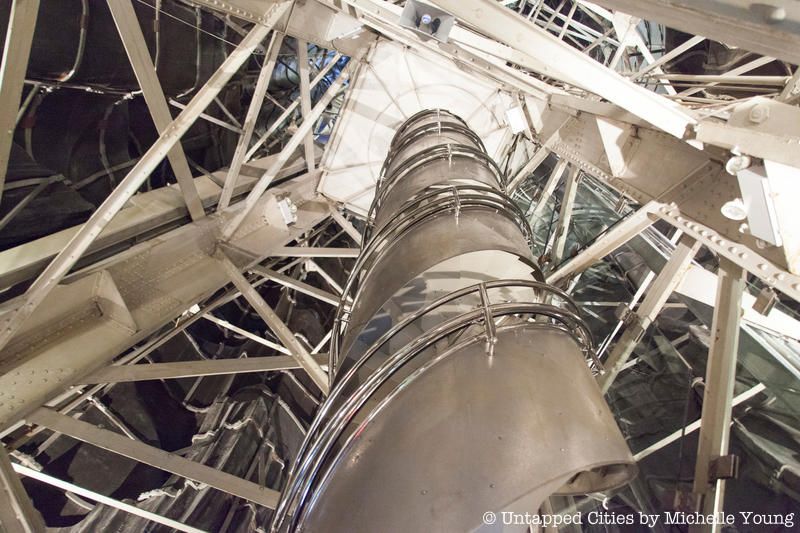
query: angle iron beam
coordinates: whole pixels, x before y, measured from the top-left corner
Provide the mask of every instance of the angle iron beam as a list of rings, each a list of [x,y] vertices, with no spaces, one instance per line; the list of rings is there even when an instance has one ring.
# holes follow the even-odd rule
[[[299,72],[301,111],[303,118],[311,116],[312,108],[309,77],[308,44],[305,40],[300,39],[296,39],[297,51],[297,60]],[[306,135],[303,144],[309,171],[315,170],[314,159],[314,145],[313,128],[311,128]]]
[[[356,258],[360,253],[360,248],[320,247],[285,246],[274,250],[272,254],[275,257],[298,257],[321,258]]]
[[[118,500],[102,495],[98,493],[22,465],[17,463],[12,463],[13,470],[21,475],[44,483],[109,507],[115,508],[182,532],[189,533],[206,533],[205,531],[182,523]]]
[[[791,3],[776,3],[775,7],[763,3],[760,10],[752,7],[750,2],[739,2],[728,0],[595,0],[596,4],[668,26],[691,34],[700,35],[754,52],[779,58],[794,64],[800,63],[800,34],[796,31],[800,13],[800,8]],[[778,17],[783,9],[782,18],[771,18],[773,9]]]
[[[0,200],[2,196],[9,161],[18,110],[23,88],[39,7],[39,0],[12,0],[11,9],[0,68],[0,128]]]
[[[655,222],[654,210],[661,204],[657,202],[650,202],[626,218],[620,221],[597,239],[588,247],[547,276],[547,283],[555,284],[572,275],[581,272],[630,240]]]
[[[246,198],[236,214],[227,224],[223,230],[222,241],[228,241],[232,237],[276,176],[290,157],[299,146],[307,134],[311,130],[316,119],[326,110],[328,105],[338,93],[345,81],[349,79],[354,66],[360,63],[361,55],[351,58],[347,65],[329,87],[326,92],[319,100],[309,115],[304,116],[301,124],[283,148],[278,159],[264,172]]]
[[[573,166],[566,180],[564,194],[561,203],[558,222],[555,231],[555,241],[552,256],[552,265],[560,265],[565,252],[566,243],[574,209],[574,204],[580,179],[580,168]]]
[[[129,438],[46,408],[40,408],[26,417],[29,422],[40,425],[89,444],[171,473],[209,486],[221,491],[273,510],[277,504],[279,493],[275,491],[208,466]]]
[[[265,60],[259,74],[245,119],[242,132],[240,136],[226,176],[224,185],[217,208],[218,212],[226,209],[230,203],[245,157],[268,87],[283,41],[283,34],[275,31],[268,46]],[[309,168],[313,167],[313,162],[307,163]]]
[[[331,215],[335,222],[355,241],[358,246],[362,245],[363,236],[354,226],[339,210],[336,205],[331,204]]]
[[[43,533],[46,529],[44,520],[38,511],[34,506],[14,470],[8,454],[4,446],[0,443],[0,530],[9,533]]]
[[[287,106],[279,116],[247,151],[245,155],[245,161],[249,161],[255,153],[266,141],[284,122],[297,108],[300,103],[296,98],[289,106]],[[329,73],[342,57],[342,53],[337,53],[323,69],[319,71],[315,77],[310,83],[311,89],[315,88],[320,81]]]
[[[733,393],[735,382],[741,314],[741,302],[746,283],[743,267],[721,257],[718,272],[719,281],[711,331],[711,341],[706,368],[706,375],[693,488],[693,493],[701,497],[704,515],[723,511],[725,480],[711,478],[710,469],[712,461],[728,454]],[[719,531],[721,527],[717,524],[692,531]]]
[[[327,395],[329,390],[329,386],[327,374],[297,339],[292,332],[239,270],[237,266],[220,251],[215,254],[225,272],[242,295],[270,328],[283,345],[290,349],[293,355],[323,393]]]
[[[225,60],[204,86],[200,89],[184,111],[176,118],[114,190],[95,211],[65,247],[37,278],[25,293],[24,302],[0,324],[0,349],[6,345],[23,322],[30,316],[49,293],[63,278],[109,222],[125,204],[195,121],[202,110],[206,108],[229,80],[249,58],[251,54],[269,32],[270,26],[256,25],[237,47]],[[289,6],[281,3],[282,9],[275,11],[275,23]]]
[[[130,365],[113,365],[102,369],[83,379],[79,380],[80,384],[100,384],[183,378],[263,372],[270,372],[284,370],[292,370],[302,368],[294,356],[266,356],[264,357],[247,357],[232,359],[222,359],[157,363],[149,363]],[[327,353],[316,357],[317,363],[323,363],[327,361]]]
[[[494,3],[477,0],[433,0],[434,4],[453,14],[461,21],[480,29],[488,35],[529,57],[547,57],[546,65],[533,65],[534,69],[544,75],[555,77],[577,85],[604,98],[641,117],[662,130],[678,138],[683,138],[688,128],[696,123],[695,118],[679,105],[635,84],[543,30],[533,25],[513,11]]]
[[[279,284],[335,306],[338,306],[340,298],[336,295],[303,282],[286,275],[280,273],[261,265],[254,265],[249,270],[260,275]]]
[[[26,414],[63,393],[71,384],[101,367],[138,343],[146,343],[150,337],[183,315],[187,309],[206,300],[230,282],[215,259],[211,257],[225,218],[232,216],[235,205],[221,215],[215,214],[151,239],[85,270],[81,274],[103,271],[109,272],[136,323],[136,331],[110,324],[107,315],[86,316],[77,312],[85,307],[86,297],[73,302],[61,301],[56,322],[50,319],[53,307],[45,303],[26,326],[32,335],[17,339],[0,354],[7,373],[0,375],[0,397],[14,396],[14,402],[0,400],[0,432],[17,424]],[[279,185],[257,205],[264,208],[247,222],[248,231],[232,243],[258,257],[271,255],[272,249],[299,239],[309,230],[330,217],[328,203],[316,195],[316,172]],[[298,207],[298,224],[283,228],[268,226],[262,216],[276,196],[288,195]],[[59,298],[66,285],[47,299]],[[181,321],[200,319],[199,313]],[[62,355],[66,352],[73,354],[67,362]],[[18,376],[24,374],[27,380],[20,380]],[[37,342],[46,336],[48,342]],[[79,320],[81,327],[73,327]]]
[[[598,379],[601,390],[605,393],[609,388],[625,365],[630,355],[649,326],[656,318],[666,303],[668,299],[681,282],[700,246],[699,242],[689,237],[684,236],[679,242],[667,263],[655,279],[648,291],[642,303],[632,316],[636,319],[629,324],[607,359],[604,363],[605,371]]]
[[[142,92],[154,124],[159,135],[165,132],[173,121],[147,45],[132,4],[130,0],[107,0],[115,24]],[[180,142],[176,142],[167,155],[176,177],[177,182],[192,220],[196,220],[203,217],[205,213],[196,188],[188,162]]]

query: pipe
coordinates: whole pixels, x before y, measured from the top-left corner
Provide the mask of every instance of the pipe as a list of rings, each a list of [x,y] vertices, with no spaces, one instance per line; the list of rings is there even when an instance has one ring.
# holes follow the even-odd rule
[[[506,177],[486,153],[480,138],[458,117],[444,110],[427,110],[414,115],[398,128],[378,181],[361,252],[345,286],[333,327],[329,365],[332,390],[312,423],[290,471],[270,531],[464,531],[482,527],[485,512],[535,513],[551,494],[575,495],[606,490],[626,484],[635,474],[634,461],[590,371],[595,363],[591,335],[569,295],[546,283],[530,251],[530,230],[523,214],[505,193]]]

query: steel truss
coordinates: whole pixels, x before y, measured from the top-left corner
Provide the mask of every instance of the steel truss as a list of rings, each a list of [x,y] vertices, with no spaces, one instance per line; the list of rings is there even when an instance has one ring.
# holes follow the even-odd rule
[[[357,76],[366,45],[362,43],[347,68],[312,109],[310,91],[329,70],[309,79],[306,36],[299,36],[301,95],[254,144],[254,127],[284,33],[292,35],[290,11],[297,8],[297,18],[315,9],[329,19],[343,14],[385,37],[419,50],[432,51],[515,94],[525,111],[527,141],[536,148],[506,187],[513,192],[552,154],[559,160],[529,215],[537,216],[566,175],[566,201],[562,201],[554,246],[555,268],[547,274],[547,282],[564,284],[660,219],[685,235],[612,350],[599,384],[607,391],[645,330],[656,318],[701,245],[721,257],[702,419],[685,430],[701,430],[694,491],[710,514],[721,509],[725,481],[708,478],[710,464],[727,454],[731,407],[763,391],[763,384],[733,398],[733,385],[744,271],[795,300],[800,300],[799,235],[792,231],[793,213],[784,206],[775,207],[782,243],[769,245],[719,214],[723,202],[731,198],[719,193],[736,185],[723,163],[741,164],[744,157],[765,160],[765,177],[787,175],[797,180],[797,153],[784,147],[800,141],[797,116],[798,75],[761,80],[746,73],[777,59],[798,62],[797,8],[738,19],[714,8],[723,2],[596,1],[570,0],[567,15],[538,0],[519,4],[533,6],[525,18],[498,3],[475,0],[433,0],[460,20],[446,45],[422,41],[398,24],[401,7],[384,0],[308,1],[302,8],[289,1],[195,0],[198,5],[230,15],[250,27],[239,45],[173,121],[129,0],[109,0],[114,19],[160,137],[85,224],[67,235],[69,241],[3,270],[4,279],[18,281],[38,275],[23,296],[7,305],[1,317],[0,347],[10,370],[0,378],[2,394],[15,400],[0,407],[0,426],[6,434],[26,423],[34,425],[26,438],[47,427],[270,507],[276,503],[278,494],[220,473],[68,417],[66,413],[114,382],[303,368],[324,394],[329,386],[324,357],[303,346],[254,288],[269,280],[337,306],[340,297],[262,265],[267,258],[293,257],[314,267],[314,257],[356,257],[358,249],[288,246],[330,218],[360,246],[362,235],[340,210],[315,194],[318,176],[311,128],[351,76]],[[227,361],[131,365],[202,317],[222,325],[211,311],[242,294],[279,338],[284,356]],[[238,69],[271,33],[267,53],[229,170],[219,174],[221,186],[192,176],[179,141]],[[118,212],[165,156],[174,169],[182,205],[170,208],[176,223],[187,213],[192,222],[95,265],[79,261],[85,254],[120,241],[128,228]],[[563,261],[575,190],[582,173],[601,179],[641,207],[574,257]],[[0,102],[19,102],[38,9],[38,0],[14,0],[0,76]],[[767,55],[715,77],[665,75],[662,68],[707,38],[732,43]],[[0,515],[13,508],[11,523],[21,531],[36,531],[41,525],[10,469],[137,514],[146,512],[9,462],[4,451],[0,455],[5,492],[0,500]],[[639,16],[699,35],[656,59],[637,30]],[[261,176],[256,181],[240,174],[254,154],[299,106],[303,120],[280,154],[261,160]],[[700,92],[724,84],[739,88],[761,83],[776,86],[774,97],[726,101]],[[0,112],[0,186],[2,190],[18,108],[4,104]],[[304,175],[289,184],[269,187],[286,170],[302,144]],[[287,196],[297,208],[297,220],[287,224],[276,204]],[[195,313],[188,310],[232,281],[235,288]],[[144,231],[164,213],[143,213],[135,225]],[[679,438],[674,434],[639,454],[637,460]],[[63,365],[63,353],[79,345],[82,355]],[[575,14],[585,14],[598,23],[602,32],[579,22]],[[798,190],[784,179],[775,193],[790,195]],[[194,529],[157,516],[148,518],[189,532]],[[144,256],[151,256],[151,266],[133,276]],[[80,392],[66,391],[71,385],[89,385]],[[180,272],[163,268],[169,264],[181,265]],[[320,33],[315,42],[334,42]],[[252,282],[242,272],[261,276]],[[86,268],[70,276],[76,264]],[[174,189],[152,195],[176,194]]]

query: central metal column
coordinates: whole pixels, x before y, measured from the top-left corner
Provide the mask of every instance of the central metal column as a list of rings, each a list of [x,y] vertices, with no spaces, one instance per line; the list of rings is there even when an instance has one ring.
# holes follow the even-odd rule
[[[635,473],[634,461],[589,370],[594,363],[591,336],[568,295],[545,283],[530,251],[530,230],[522,213],[505,193],[505,177],[487,154],[480,139],[459,117],[439,109],[414,114],[396,133],[378,182],[361,253],[346,285],[334,328],[329,366],[332,388],[309,431],[293,466],[273,520],[272,531],[466,531],[485,527],[484,513],[506,511],[536,513],[550,494],[574,495],[606,490],[628,482]]]

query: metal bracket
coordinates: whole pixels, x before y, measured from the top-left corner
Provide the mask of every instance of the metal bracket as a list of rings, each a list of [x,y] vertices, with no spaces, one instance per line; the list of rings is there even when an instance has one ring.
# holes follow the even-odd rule
[[[614,315],[618,320],[627,323],[630,319],[630,317],[633,313],[628,304],[623,302],[615,308]]]
[[[615,315],[634,335],[632,342],[636,343],[640,342],[649,325],[649,321],[646,323],[644,319],[637,313],[632,310],[626,303],[620,303],[615,310]]]
[[[709,479],[713,481],[721,479],[734,479],[738,478],[740,460],[739,456],[733,454],[729,454],[712,460],[709,465]]]
[[[775,304],[779,301],[777,295],[773,289],[769,287],[765,287],[759,293],[752,307],[755,311],[765,316],[769,315]]]
[[[452,187],[455,205],[455,216],[456,224],[459,224],[459,219],[461,207],[460,199],[458,189],[455,185]]]
[[[481,283],[479,286],[479,291],[481,300],[481,304],[484,314],[484,323],[486,339],[486,351],[488,356],[491,357],[494,355],[494,347],[497,343],[496,330],[493,315],[489,307],[490,303],[487,290],[485,284]]]

